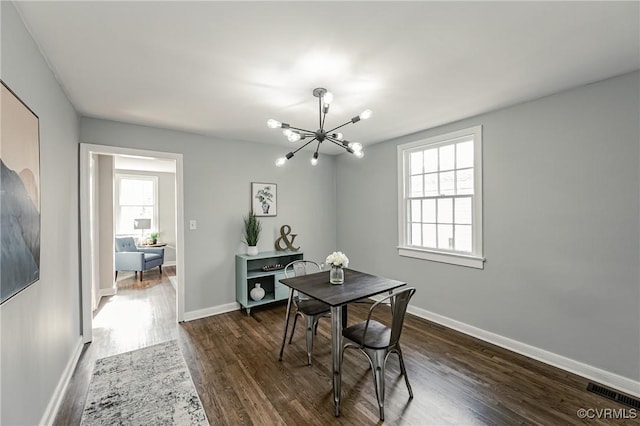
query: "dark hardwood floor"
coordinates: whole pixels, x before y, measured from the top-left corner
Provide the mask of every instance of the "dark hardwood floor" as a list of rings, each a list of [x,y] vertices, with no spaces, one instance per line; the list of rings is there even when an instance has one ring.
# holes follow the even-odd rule
[[[340,418],[334,418],[331,379],[330,322],[322,319],[315,342],[313,366],[307,367],[303,329],[299,323],[293,343],[286,346],[283,361],[278,361],[285,308],[282,304],[252,309],[250,318],[242,310],[180,324],[175,324],[175,294],[167,276],[148,273],[142,283],[126,278],[119,282],[119,293],[101,306],[94,324],[102,324],[101,314],[115,319],[94,331],[95,340],[84,350],[55,423],[61,425],[79,424],[91,373],[95,359],[173,339],[178,340],[210,422],[214,425],[257,424],[319,425],[332,424],[375,424],[379,422],[374,386],[367,361],[356,351],[346,352],[343,366],[342,409]],[[576,415],[579,409],[624,409],[631,414],[630,408],[602,398],[586,391],[587,380],[408,314],[401,341],[415,399],[410,400],[394,354],[387,364],[386,379],[385,424],[396,425],[490,424],[495,425],[531,424],[549,425],[568,424],[638,424],[636,419],[581,419]],[[349,309],[349,323],[364,319],[367,305],[351,305]],[[175,270],[166,269],[166,274],[175,274]]]

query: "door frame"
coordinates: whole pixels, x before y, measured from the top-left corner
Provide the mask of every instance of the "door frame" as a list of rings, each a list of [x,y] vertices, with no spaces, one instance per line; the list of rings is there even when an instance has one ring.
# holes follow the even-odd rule
[[[92,341],[92,330],[93,314],[91,306],[91,280],[94,264],[91,254],[90,228],[91,224],[90,209],[90,163],[92,154],[115,155],[127,155],[165,159],[171,159],[176,161],[176,171],[175,175],[176,189],[175,207],[176,211],[176,270],[177,276],[176,309],[177,322],[182,322],[184,318],[184,280],[185,276],[184,267],[184,211],[183,178],[183,154],[174,153],[81,143],[80,148],[80,226],[81,260],[81,330],[84,344]]]

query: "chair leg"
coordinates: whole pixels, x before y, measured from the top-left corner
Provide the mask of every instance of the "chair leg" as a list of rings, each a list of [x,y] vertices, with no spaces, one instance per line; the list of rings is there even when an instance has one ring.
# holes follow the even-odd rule
[[[162,273],[162,265],[159,265],[159,271],[161,275]]]
[[[372,370],[373,374],[377,400],[379,408],[380,420],[384,422],[384,408],[385,386],[384,380],[385,370],[385,350],[380,350],[374,352],[370,358],[373,362],[373,366]]]
[[[143,279],[143,271],[140,271],[140,276],[139,274],[140,278],[140,281],[144,280]]]
[[[117,280],[118,271],[116,269],[115,274],[115,279]]]
[[[317,318],[312,315],[306,315],[306,341],[308,360],[308,365],[311,366],[312,362],[312,357],[314,330],[316,324],[317,326]]]
[[[300,316],[300,313],[298,312],[297,311],[294,317],[294,320],[292,329],[289,341],[289,344],[291,344],[295,332],[295,328],[297,323],[298,316]]]
[[[399,346],[396,347],[396,352],[398,353],[401,372],[404,376],[406,385],[410,396],[410,399],[413,399],[413,394],[411,386],[409,382],[408,376],[406,370],[403,357],[402,352]]]

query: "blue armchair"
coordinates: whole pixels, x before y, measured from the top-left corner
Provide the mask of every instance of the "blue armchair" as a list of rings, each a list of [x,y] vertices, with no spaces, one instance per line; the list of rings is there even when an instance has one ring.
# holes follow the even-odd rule
[[[118,271],[133,271],[140,272],[140,280],[143,280],[143,271],[159,266],[160,273],[162,273],[162,266],[164,258],[164,248],[138,248],[135,243],[132,237],[115,238],[115,260],[116,278]]]

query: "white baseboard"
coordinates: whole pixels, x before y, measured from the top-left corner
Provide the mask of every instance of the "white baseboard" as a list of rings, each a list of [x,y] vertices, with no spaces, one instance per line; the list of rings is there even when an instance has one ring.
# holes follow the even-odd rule
[[[112,296],[116,294],[116,288],[114,287],[110,288],[99,289],[98,294],[98,303],[102,297]]]
[[[409,306],[407,311],[412,314],[482,340],[539,361],[597,382],[604,385],[640,398],[640,382],[580,362],[500,335],[464,323],[414,306]]]
[[[164,267],[165,266],[176,266],[176,264],[177,264],[175,260],[173,261],[171,261],[163,262],[162,266]]]
[[[64,370],[44,413],[39,425],[51,425],[53,424],[65,394],[70,380],[74,372],[83,348],[83,340],[81,336],[77,341],[76,347],[73,354]]]
[[[223,305],[216,306],[195,311],[184,312],[184,321],[190,321],[210,316],[216,315],[233,311],[240,309],[240,305],[236,302]]]

